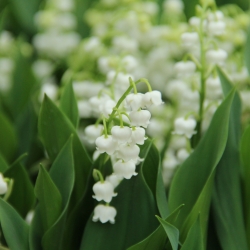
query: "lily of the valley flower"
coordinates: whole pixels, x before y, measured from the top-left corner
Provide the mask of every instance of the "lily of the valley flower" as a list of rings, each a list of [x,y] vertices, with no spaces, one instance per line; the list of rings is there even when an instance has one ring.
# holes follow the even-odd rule
[[[91,196],[98,201],[100,201],[102,200],[108,203],[112,200],[113,197],[117,196],[117,193],[114,193],[114,187],[111,182],[105,181],[100,181],[96,183],[95,183],[93,187],[93,193],[94,191],[95,195]]]
[[[113,166],[114,173],[118,176],[120,176],[126,179],[130,179],[132,176],[136,176],[138,174],[135,172],[136,166],[136,165],[134,161],[132,160],[130,160],[126,162],[122,160],[118,160]]]
[[[5,180],[4,179],[3,175],[1,173],[0,175],[0,195],[2,195],[6,193],[8,189],[8,186]]]
[[[96,139],[100,136],[101,136],[101,135],[103,131],[103,125],[99,124],[97,125],[90,125],[85,128],[85,132],[86,138],[90,143],[94,143]]]
[[[149,123],[149,121],[151,117],[151,113],[147,110],[140,110],[138,111],[133,111],[129,113],[129,116],[131,123],[132,126],[141,126],[145,128],[147,128],[147,127]]]
[[[124,142],[128,142],[132,133],[131,129],[129,127],[123,126],[125,127],[118,126],[114,126],[113,128],[112,126],[111,132],[113,139],[117,141],[122,143]]]
[[[182,117],[178,118],[177,118],[174,123],[175,130],[174,130],[173,134],[184,135],[188,138],[191,138],[193,134],[196,134],[196,130],[195,132],[194,130],[196,126],[196,121],[192,118],[190,118],[186,119]]]
[[[162,96],[160,91],[155,90],[153,91],[152,91],[145,93],[142,100],[144,105],[147,107],[150,107],[152,105],[158,106],[162,104],[163,103],[162,100]]]
[[[116,209],[114,207],[107,205],[100,204],[96,206],[94,210],[94,215],[92,219],[95,222],[97,222],[99,219],[101,223],[105,223],[109,221],[110,223],[114,224],[115,222],[115,217],[117,213]]]
[[[106,135],[108,136],[103,135],[99,137],[98,137],[95,142],[97,147],[97,150],[101,153],[102,153],[106,152],[107,154],[112,155],[116,149],[117,142],[114,141],[111,135]]]

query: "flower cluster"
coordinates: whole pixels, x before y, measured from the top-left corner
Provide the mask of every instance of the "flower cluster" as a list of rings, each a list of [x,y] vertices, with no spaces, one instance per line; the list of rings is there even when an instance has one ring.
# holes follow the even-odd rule
[[[99,106],[96,106],[103,117],[97,121],[103,121],[103,125],[97,124],[87,126],[85,130],[86,137],[91,142],[95,141],[97,151],[97,155],[105,153],[111,157],[113,165],[113,173],[104,180],[102,174],[97,170],[95,170],[100,180],[93,186],[94,198],[98,201],[102,201],[106,203],[106,205],[98,204],[94,211],[93,221],[97,221],[98,219],[103,223],[109,221],[113,224],[115,221],[116,211],[114,207],[108,206],[114,196],[118,195],[114,191],[115,188],[123,178],[130,179],[137,174],[136,169],[136,165],[140,163],[143,159],[139,158],[140,150],[139,145],[143,145],[146,138],[145,135],[146,134],[145,130],[150,122],[151,114],[147,108],[153,105],[159,106],[162,102],[161,93],[158,91],[152,91],[151,87],[146,79],[142,79],[135,82],[130,78],[130,85],[126,92],[121,96],[116,104],[114,100],[106,98],[99,98]],[[136,84],[144,80],[150,91],[144,94],[137,93]],[[134,88],[134,93],[129,92]],[[118,120],[120,124],[118,126],[116,120]]]

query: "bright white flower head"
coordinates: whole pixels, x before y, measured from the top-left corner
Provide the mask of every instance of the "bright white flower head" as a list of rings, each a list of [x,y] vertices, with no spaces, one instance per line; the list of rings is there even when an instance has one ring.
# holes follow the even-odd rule
[[[147,127],[149,123],[149,121],[151,117],[151,113],[147,110],[140,110],[138,111],[134,111],[130,112],[129,117],[130,117],[131,125],[134,126],[141,126],[145,128],[147,128]]]
[[[134,161],[132,160],[130,160],[126,162],[122,160],[118,160],[113,166],[114,173],[118,176],[120,176],[126,179],[131,179],[132,176],[136,176],[138,174],[135,172],[136,166],[136,165]]]
[[[173,134],[184,135],[188,138],[191,138],[193,134],[196,134],[196,130],[195,132],[194,130],[196,126],[196,120],[195,120],[192,118],[184,119],[186,118],[181,117],[179,118],[178,118],[174,121],[174,125],[175,129],[173,133]]]
[[[137,110],[143,106],[142,102],[144,94],[140,93],[132,93],[126,96],[126,102],[127,106],[131,108],[132,111],[136,111]]]
[[[136,144],[143,145],[146,138],[145,135],[145,129],[141,127],[136,127],[132,128],[132,131],[131,138],[130,138],[132,143]]]
[[[175,64],[174,68],[177,74],[181,76],[187,76],[191,75],[195,72],[196,68],[196,66],[194,62],[190,61],[180,61]]]
[[[206,81],[206,94],[209,99],[216,99],[222,95],[222,90],[220,82],[220,78],[218,77],[209,77]]]
[[[96,206],[94,210],[94,215],[92,219],[95,222],[97,222],[99,219],[101,223],[105,223],[109,221],[112,224],[116,223],[115,222],[115,217],[117,213],[116,209],[114,207],[100,204]]]
[[[227,58],[227,52],[221,49],[216,49],[218,50],[208,50],[206,53],[206,58],[209,63],[214,64],[223,65],[225,61]]]
[[[186,32],[181,35],[181,37],[182,43],[184,47],[189,48],[195,46],[199,43],[199,36],[197,32]]]
[[[137,59],[134,57],[130,55],[125,56],[122,60],[122,63],[123,65],[127,71],[128,72],[134,71],[134,70],[138,65]]]
[[[91,107],[94,114],[98,114],[99,116],[100,112],[100,108],[104,103],[105,101],[109,99],[107,96],[103,96],[99,97],[98,96],[94,96],[89,99],[89,103]]]
[[[5,182],[4,178],[2,174],[0,174],[0,195],[2,195],[6,193],[8,188],[6,181]]]
[[[218,36],[222,35],[225,31],[226,25],[224,21],[220,21],[220,20],[218,21],[213,21],[209,22],[207,26],[208,32],[210,35],[214,36]]]
[[[107,135],[107,137],[104,136],[106,135],[101,135],[103,136],[98,137],[95,142],[97,147],[97,149],[100,153],[104,153],[105,152],[110,155],[112,155],[116,149],[117,144],[113,139],[111,135]]]
[[[121,143],[128,142],[131,136],[132,132],[130,128],[125,126],[124,127],[118,126],[113,126],[111,130],[111,132],[113,139]]]
[[[100,201],[102,200],[108,203],[112,200],[113,197],[117,196],[117,193],[114,193],[114,187],[111,182],[106,181],[100,182],[102,181],[98,181],[98,182],[94,184],[93,189],[95,195],[91,196],[98,201]]]
[[[101,107],[100,105],[100,111],[107,119],[111,113],[112,113],[113,109],[116,105],[116,102],[114,100],[110,99],[109,99],[105,101]]]
[[[145,93],[142,100],[144,105],[147,107],[150,107],[152,105],[158,106],[162,104],[163,104],[162,99],[162,95],[160,91],[155,90],[150,92]]]
[[[118,153],[118,157],[126,161],[132,160],[137,161],[138,157],[139,159],[140,148],[136,145],[125,143],[119,145]]]
[[[100,137],[102,135],[103,129],[104,128],[103,125],[99,124],[97,125],[90,125],[85,128],[85,132],[86,138],[90,143],[94,143],[98,137]]]
[[[177,158],[180,164],[184,162],[188,157],[190,154],[187,150],[183,148],[183,149],[178,150],[177,154]]]
[[[122,177],[117,175],[114,173],[110,174],[112,175],[106,176],[105,180],[109,182],[113,185],[114,188],[116,188],[122,180],[123,179]]]

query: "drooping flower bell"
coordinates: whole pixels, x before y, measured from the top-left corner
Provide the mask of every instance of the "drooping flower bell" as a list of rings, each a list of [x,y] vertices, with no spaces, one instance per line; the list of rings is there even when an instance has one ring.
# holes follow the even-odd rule
[[[153,91],[152,91],[145,93],[142,100],[144,105],[147,107],[150,107],[152,105],[158,106],[162,104],[163,103],[162,100],[162,96],[160,91],[155,90]]]
[[[114,193],[114,187],[111,182],[105,181],[98,181],[98,182],[94,184],[93,189],[93,193],[94,191],[95,195],[91,196],[98,201],[100,201],[102,200],[108,203],[112,200],[113,197],[117,196],[117,193]]]
[[[146,138],[145,135],[145,129],[141,127],[135,127],[131,129],[133,130],[132,131],[131,138],[130,139],[132,143],[136,144],[143,145]]]
[[[90,143],[94,143],[97,138],[102,135],[103,129],[104,128],[103,125],[99,124],[97,125],[90,125],[85,128],[85,132],[86,138]]]
[[[195,120],[192,118],[184,119],[186,118],[181,117],[179,118],[178,118],[174,121],[174,125],[175,129],[173,133],[173,134],[184,135],[188,138],[191,138],[193,134],[196,134],[196,131],[194,130],[196,126],[196,120]]]
[[[117,141],[122,143],[124,142],[128,142],[131,136],[132,132],[130,128],[125,126],[124,127],[118,126],[113,126],[111,130],[111,132],[113,139]]]
[[[116,209],[114,207],[107,205],[100,204],[96,206],[94,210],[94,215],[92,219],[95,222],[97,222],[99,219],[101,223],[105,223],[109,221],[110,223],[114,224],[115,222],[115,217],[117,213]]]
[[[2,195],[6,193],[8,189],[8,186],[5,180],[4,179],[2,174],[0,174],[0,195]]]
[[[142,101],[144,94],[140,93],[133,93],[129,94],[126,98],[126,103],[129,108],[133,111],[136,111],[142,107],[143,105]]]
[[[134,161],[132,160],[130,160],[126,162],[122,160],[118,160],[113,166],[114,173],[118,176],[120,176],[126,179],[130,179],[132,176],[136,176],[138,174],[135,172],[136,166],[136,165]]]
[[[103,136],[98,137],[95,142],[97,147],[97,149],[100,153],[104,153],[105,152],[110,155],[112,155],[116,149],[117,142],[113,140],[112,136],[110,135],[104,136],[106,135],[101,135]]]
[[[126,161],[132,160],[137,161],[138,157],[139,159],[140,148],[136,145],[125,143],[119,145],[118,153],[118,157]]]
[[[149,121],[151,117],[151,113],[147,110],[140,110],[138,111],[133,111],[129,113],[129,116],[131,123],[132,126],[141,126],[145,128],[147,128],[147,127],[149,123]]]

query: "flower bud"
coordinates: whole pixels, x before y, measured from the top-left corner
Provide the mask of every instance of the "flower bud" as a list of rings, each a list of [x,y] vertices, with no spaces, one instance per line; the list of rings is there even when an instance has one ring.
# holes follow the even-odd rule
[[[8,186],[5,180],[4,179],[4,178],[2,174],[0,174],[0,195],[2,195],[6,193],[8,188]]]

